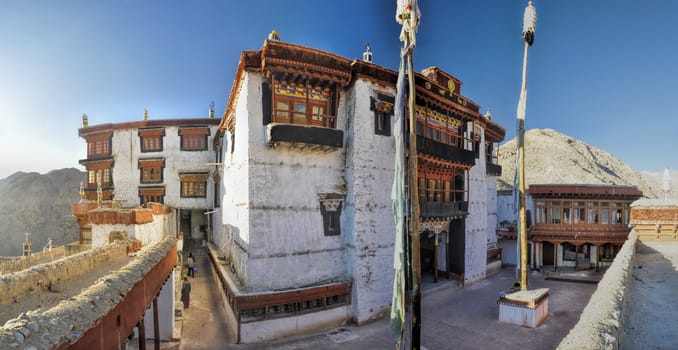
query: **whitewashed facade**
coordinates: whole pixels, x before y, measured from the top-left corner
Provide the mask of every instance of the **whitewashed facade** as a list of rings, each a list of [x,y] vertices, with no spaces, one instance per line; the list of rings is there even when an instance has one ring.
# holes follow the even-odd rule
[[[360,324],[385,314],[390,307],[393,278],[394,225],[391,196],[395,149],[392,113],[396,73],[368,62],[347,60],[329,53],[275,41],[266,41],[261,52],[243,52],[217,141],[222,147],[221,227],[216,228],[213,242],[246,292],[263,294],[342,282],[351,284],[349,318]],[[478,106],[453,90],[460,81],[433,67],[416,82],[434,99],[440,86],[448,87],[446,98],[435,102],[445,106],[459,105],[459,135],[469,140],[461,151],[466,158],[458,161],[452,156],[434,156],[430,162],[440,162],[459,172],[458,201],[468,204],[456,205],[453,214],[424,219],[422,226],[434,234],[441,234],[437,267],[446,277],[461,278],[464,283],[474,283],[485,278],[488,246],[496,244],[497,209],[496,174],[487,169],[485,146],[502,140],[505,130],[477,112]],[[281,123],[277,118],[288,113],[276,102],[293,95],[309,107],[324,87],[330,117],[323,120],[306,111],[307,125]],[[451,271],[447,256],[451,239],[445,237],[454,219],[463,231],[455,233],[463,246],[459,273]],[[438,188],[437,202],[449,195]],[[438,107],[422,102],[428,113]],[[331,127],[315,125],[319,123],[332,123]],[[435,145],[445,151],[448,145]],[[443,78],[455,82],[441,83]],[[288,86],[296,84],[296,91]]]

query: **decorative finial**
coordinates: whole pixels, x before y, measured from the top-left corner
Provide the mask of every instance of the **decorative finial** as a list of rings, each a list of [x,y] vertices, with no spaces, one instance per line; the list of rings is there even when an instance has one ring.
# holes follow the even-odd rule
[[[487,120],[491,120],[492,118],[491,111],[489,107],[488,107],[487,111],[484,116]]]
[[[366,42],[366,50],[363,54],[363,61],[372,63],[372,55],[371,48],[369,42]]]
[[[280,36],[278,32],[275,29],[271,31],[268,36],[268,40],[276,41],[280,41]]]
[[[88,126],[88,117],[87,115],[83,113],[82,118],[82,126],[83,128],[87,128]]]
[[[214,110],[215,106],[214,101],[211,101],[210,105],[209,106],[209,113],[208,111],[209,118],[214,118],[215,112],[214,114]]]
[[[532,1],[529,1],[524,13],[524,19],[523,30],[522,34],[524,39],[530,47],[533,44],[536,27],[537,18],[536,11]]]
[[[144,119],[142,120],[147,121],[148,119],[148,112],[146,108],[145,107],[143,117]]]

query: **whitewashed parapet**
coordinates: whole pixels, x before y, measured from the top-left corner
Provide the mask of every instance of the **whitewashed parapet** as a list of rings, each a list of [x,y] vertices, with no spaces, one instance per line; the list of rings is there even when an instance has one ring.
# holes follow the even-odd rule
[[[583,311],[578,322],[556,348],[560,350],[619,349],[623,327],[626,315],[626,311],[633,260],[636,251],[637,235],[633,230],[608,269]]]
[[[167,237],[155,245],[144,250],[131,262],[121,269],[101,278],[94,284],[78,295],[61,302],[56,306],[46,311],[37,310],[23,313],[16,318],[8,321],[0,329],[0,348],[35,349],[56,349],[75,342],[119,304],[131,289],[152,269],[164,258],[176,243],[176,239]]]

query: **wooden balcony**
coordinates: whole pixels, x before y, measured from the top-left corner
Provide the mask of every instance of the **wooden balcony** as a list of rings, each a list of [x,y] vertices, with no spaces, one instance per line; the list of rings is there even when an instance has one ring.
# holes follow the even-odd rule
[[[473,151],[467,150],[454,146],[435,141],[424,137],[420,135],[417,135],[417,150],[418,152],[438,157],[447,160],[471,165],[475,165],[475,154]]]
[[[343,148],[343,130],[319,126],[309,125],[274,123],[269,123],[267,126],[266,140],[269,145],[275,146],[281,143],[289,144],[291,148],[301,148],[320,149],[326,151],[330,151],[339,148]]]
[[[420,216],[426,218],[436,218],[447,217],[464,216],[468,214],[468,202],[432,202],[420,201]]]

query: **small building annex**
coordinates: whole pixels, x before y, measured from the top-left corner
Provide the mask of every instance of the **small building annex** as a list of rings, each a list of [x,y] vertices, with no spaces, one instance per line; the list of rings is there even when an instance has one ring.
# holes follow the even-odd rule
[[[349,320],[361,323],[386,314],[392,297],[394,228],[391,197],[395,150],[393,120],[397,72],[372,63],[367,54],[364,60],[350,60],[331,53],[269,39],[259,51],[244,51],[241,55],[234,83],[214,144],[222,169],[221,224],[213,232],[214,254],[225,261],[223,283],[234,338],[241,342],[255,342],[337,326]],[[423,264],[427,271],[470,284],[486,278],[488,243],[496,241],[496,178],[501,172],[494,155],[495,143],[503,141],[505,130],[479,111],[478,105],[461,94],[461,81],[433,66],[416,75],[416,123],[421,219]]]
[[[535,270],[546,266],[557,271],[557,267],[568,266],[577,269],[598,269],[602,266],[609,266],[629,234],[630,204],[642,196],[642,192],[634,186],[602,185],[546,184],[531,184],[528,190],[530,200],[526,201],[532,215],[531,221],[532,225],[528,229],[528,265]],[[504,247],[506,262],[515,264],[515,253],[515,231],[498,230],[497,234],[501,237],[500,244]]]

